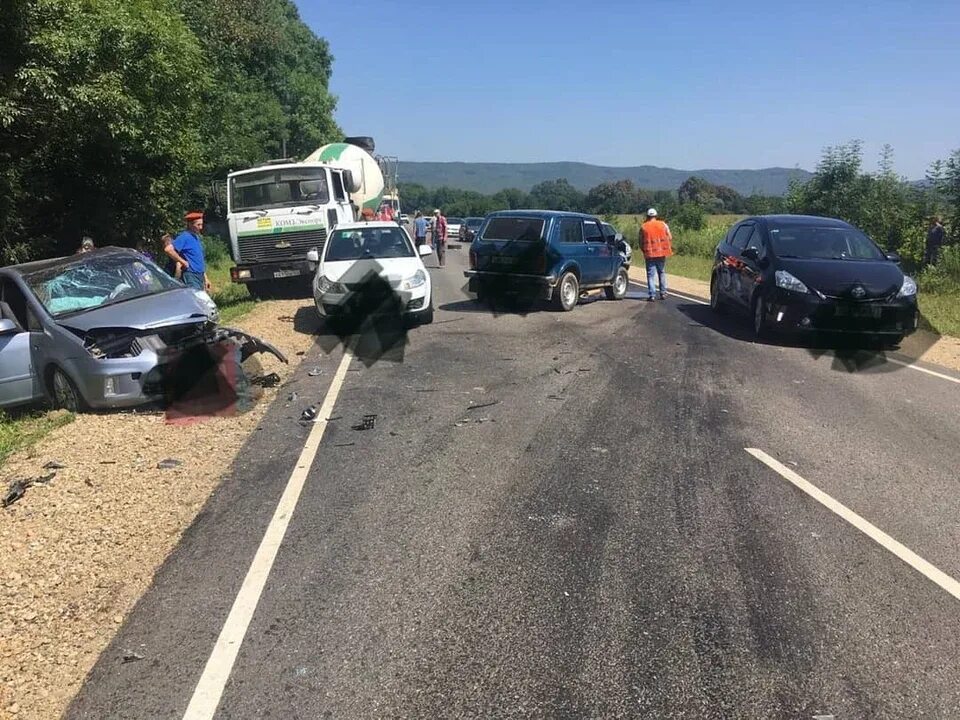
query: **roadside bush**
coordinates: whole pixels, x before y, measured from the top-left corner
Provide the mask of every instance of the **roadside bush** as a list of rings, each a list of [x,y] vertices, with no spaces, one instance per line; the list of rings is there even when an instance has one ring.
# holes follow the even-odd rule
[[[955,294],[960,293],[960,246],[955,245],[944,248],[937,263],[923,269],[918,278],[919,283],[922,291],[932,293]]]
[[[230,261],[231,257],[229,247],[226,242],[220,236],[212,235],[202,235],[202,242],[205,259],[208,264],[216,266]]]
[[[717,245],[728,231],[730,225],[725,223],[710,223],[698,230],[688,230],[684,229],[674,230],[671,224],[674,252],[679,255],[695,256],[706,258],[712,258]]]
[[[671,229],[674,227],[687,230],[692,230],[696,231],[703,230],[707,224],[707,219],[706,214],[703,208],[697,204],[693,203],[682,203],[670,219]]]

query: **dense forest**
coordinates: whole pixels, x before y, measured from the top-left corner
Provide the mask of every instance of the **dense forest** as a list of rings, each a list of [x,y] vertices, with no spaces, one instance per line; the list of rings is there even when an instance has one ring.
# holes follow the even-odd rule
[[[335,99],[327,89],[333,60],[327,44],[302,22],[291,0],[0,0],[5,33],[0,50],[0,264],[74,250],[84,235],[91,235],[98,245],[134,243],[180,225],[184,209],[207,206],[211,180],[224,178],[227,168],[244,166],[280,155],[285,141],[288,154],[301,156],[342,135],[334,120]]]

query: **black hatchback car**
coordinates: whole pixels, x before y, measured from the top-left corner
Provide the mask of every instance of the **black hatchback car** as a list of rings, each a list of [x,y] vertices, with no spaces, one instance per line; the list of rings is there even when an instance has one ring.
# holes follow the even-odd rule
[[[837,219],[797,215],[767,215],[747,218],[734,225],[716,249],[710,285],[711,307],[718,313],[730,308],[748,312],[752,318],[754,334],[760,337],[772,331],[870,335],[881,337],[887,345],[896,346],[907,335],[915,331],[918,323],[917,285],[899,266],[899,257],[894,253],[887,254],[863,232],[850,224]]]

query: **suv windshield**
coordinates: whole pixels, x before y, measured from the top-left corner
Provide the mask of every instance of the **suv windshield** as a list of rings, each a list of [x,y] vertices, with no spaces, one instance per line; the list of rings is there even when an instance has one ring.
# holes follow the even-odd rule
[[[873,241],[859,230],[848,228],[805,226],[788,226],[777,228],[771,228],[769,233],[773,251],[778,257],[832,259],[885,260],[885,256]]]
[[[544,220],[540,218],[510,217],[496,217],[489,220],[481,239],[485,241],[504,241],[535,242],[542,239],[544,226]]]
[[[468,228],[473,229],[477,228],[483,223],[483,218],[469,218],[465,221]]]
[[[240,212],[246,210],[313,204],[320,205],[330,201],[325,168],[312,168],[306,167],[259,171],[234,177],[229,179],[230,199],[229,212]]]
[[[392,258],[414,257],[415,253],[407,235],[398,227],[346,229],[337,230],[332,233],[328,242],[325,260],[329,262],[365,259]]]
[[[41,270],[24,275],[24,280],[47,311],[55,318],[78,312],[184,287],[145,257],[121,255],[102,257],[86,257],[62,266]]]

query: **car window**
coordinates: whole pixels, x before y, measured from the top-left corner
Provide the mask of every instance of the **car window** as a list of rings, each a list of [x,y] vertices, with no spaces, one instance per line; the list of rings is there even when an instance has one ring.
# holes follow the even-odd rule
[[[762,240],[762,235],[760,229],[754,225],[753,231],[748,238],[744,249],[753,248],[758,251],[758,255],[763,256],[764,246]]]
[[[335,200],[341,201],[346,199],[346,195],[342,181],[341,173],[337,172],[331,172],[334,197]]]
[[[602,229],[605,237],[609,240],[614,240],[617,234],[617,230],[611,225],[607,223],[602,224]]]
[[[23,293],[17,285],[10,279],[4,278],[0,284],[0,300],[6,303],[21,328],[28,328],[28,316],[26,299]]]
[[[594,242],[601,243],[605,242],[603,233],[597,222],[593,221],[584,221],[583,224],[584,234],[587,242]]]
[[[481,240],[488,241],[535,242],[541,240],[543,236],[544,222],[543,218],[511,217],[495,217],[490,219],[483,231]]]
[[[752,223],[742,225],[738,228],[731,241],[731,245],[740,250],[744,249],[749,238],[753,231],[754,227]]]
[[[360,228],[356,229],[340,229],[333,232],[326,245],[325,261],[330,262],[366,259],[383,259],[409,257],[414,257],[415,253],[407,235],[398,225],[397,227]]]
[[[770,229],[770,241],[776,256],[785,257],[830,259],[885,260],[885,255],[873,241],[860,231],[852,228],[804,226],[786,226]]]
[[[143,255],[91,255],[87,254],[65,264],[39,270],[24,276],[24,281],[46,310],[54,317],[61,317],[69,314],[184,287]]]
[[[583,243],[584,239],[583,232],[583,222],[575,218],[561,218],[559,225],[559,243],[576,244]]]

